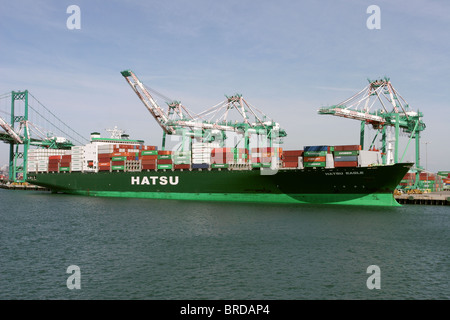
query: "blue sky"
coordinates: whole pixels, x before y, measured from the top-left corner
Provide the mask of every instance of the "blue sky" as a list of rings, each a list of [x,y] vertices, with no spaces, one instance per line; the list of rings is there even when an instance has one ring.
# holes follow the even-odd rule
[[[252,104],[279,122],[288,134],[283,147],[287,149],[302,148],[306,145],[359,144],[359,121],[316,114],[318,108],[339,103],[365,87],[368,80],[387,76],[413,109],[422,111],[427,128],[422,135],[422,142],[428,141],[428,157],[422,144],[422,165],[427,157],[430,171],[450,170],[449,94],[447,80],[450,70],[450,3],[443,1],[366,1],[360,0],[280,1],[215,1],[195,0],[139,1],[135,0],[111,1],[18,1],[0,2],[0,94],[27,89],[46,106],[78,132],[87,137],[91,131],[99,131],[106,136],[104,129],[119,126],[134,138],[144,139],[146,143],[160,145],[162,131],[120,74],[123,69],[132,69],[147,86],[181,102],[195,112],[200,112],[224,100],[224,95],[240,93]],[[70,16],[65,9],[74,3],[81,9],[81,30],[69,30],[65,23]],[[365,25],[370,15],[366,11],[371,4],[379,5],[381,12],[381,30],[370,30]],[[6,144],[0,144],[0,165],[7,162],[9,149]]]

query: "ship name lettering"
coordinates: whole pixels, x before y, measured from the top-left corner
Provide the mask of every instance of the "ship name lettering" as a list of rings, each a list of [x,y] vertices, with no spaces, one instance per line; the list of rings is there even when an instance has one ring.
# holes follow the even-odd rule
[[[358,171],[353,171],[355,172],[346,172],[346,175],[361,175],[365,173],[362,171],[356,172]]]
[[[170,177],[164,176],[145,176],[141,178],[142,177],[136,176],[132,176],[131,179],[131,185],[166,185],[168,184],[173,185],[177,185],[179,182],[179,177],[177,176],[168,176]]]

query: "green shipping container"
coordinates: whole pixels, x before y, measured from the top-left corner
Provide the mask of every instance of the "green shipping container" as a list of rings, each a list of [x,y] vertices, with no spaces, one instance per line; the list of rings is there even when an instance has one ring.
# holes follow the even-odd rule
[[[359,155],[359,151],[357,150],[353,150],[349,151],[334,151],[334,155],[337,156],[355,156]]]
[[[158,155],[158,151],[156,150],[145,150],[141,152],[141,155]]]
[[[211,164],[211,167],[214,168],[227,168],[230,166],[227,164]]]
[[[157,159],[165,160],[166,159],[172,159],[172,155],[158,155]]]
[[[114,165],[110,168],[113,170],[124,170],[124,166],[123,165],[121,166],[114,166]]]
[[[304,167],[324,167],[326,166],[326,162],[305,162],[304,165]]]
[[[189,163],[191,158],[188,156],[173,156],[172,160],[173,159],[175,161],[188,161],[189,161]]]
[[[190,157],[191,153],[190,151],[174,151],[173,154],[174,157],[181,156],[185,156]]]
[[[126,161],[127,159],[127,157],[125,156],[115,156],[114,158],[113,156],[111,160],[114,161]]]
[[[70,167],[60,167],[59,169],[60,173],[62,171],[70,171]]]
[[[158,166],[157,164],[157,169],[172,169],[173,167],[173,165],[171,164],[159,164]]]
[[[177,165],[180,164],[191,164],[191,163],[190,159],[186,160],[180,160],[176,159],[178,160],[173,160],[173,164]]]
[[[260,168],[261,167],[261,163],[253,163],[252,166],[252,168]]]
[[[312,156],[318,157],[319,156],[325,156],[327,155],[327,151],[305,151],[303,154],[303,156],[307,157]]]

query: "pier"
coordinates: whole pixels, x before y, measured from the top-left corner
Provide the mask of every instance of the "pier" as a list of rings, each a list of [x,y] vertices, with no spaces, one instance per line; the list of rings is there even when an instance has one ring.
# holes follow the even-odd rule
[[[2,189],[15,190],[26,190],[45,191],[50,191],[50,189],[39,186],[34,185],[26,183],[22,183],[4,182],[0,182],[0,188]]]
[[[403,204],[427,205],[450,205],[450,191],[444,191],[440,192],[436,192],[419,194],[403,194],[394,196],[398,203]]]

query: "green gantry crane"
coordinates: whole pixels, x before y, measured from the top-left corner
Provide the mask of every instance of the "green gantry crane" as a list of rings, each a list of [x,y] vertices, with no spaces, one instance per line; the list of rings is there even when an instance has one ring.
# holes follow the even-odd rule
[[[130,69],[120,72],[163,130],[162,150],[165,150],[166,139],[166,135],[178,135],[183,137],[182,148],[184,148],[184,142],[188,139],[198,138],[197,139],[205,142],[218,141],[222,146],[226,136],[226,132],[233,132],[242,136],[245,143],[245,148],[249,148],[250,135],[266,136],[269,142],[269,147],[274,143],[282,143],[281,138],[287,136],[286,132],[282,129],[278,123],[268,119],[266,115],[250,104],[239,94],[231,96],[226,96],[226,100],[209,109],[197,114],[191,112],[178,101],[173,101],[146,87]],[[150,91],[160,96],[165,99],[169,109],[165,112],[156,102]],[[232,109],[236,109],[242,120],[238,121],[230,121],[227,117]],[[254,121],[250,121],[251,116],[254,116]]]
[[[372,149],[378,135],[381,134],[381,148],[383,163],[388,164],[403,162],[405,156],[412,139],[415,139],[415,152],[416,184],[419,179],[418,175],[423,168],[420,164],[420,132],[425,130],[426,126],[422,119],[423,113],[418,111],[414,111],[410,109],[409,105],[395,89],[392,85],[389,78],[386,77],[378,80],[372,80],[368,79],[369,85],[353,96],[338,104],[333,106],[320,108],[317,113],[324,115],[332,115],[361,121],[360,134],[360,143],[363,150],[364,148],[365,126],[370,125],[377,131],[369,148]],[[401,130],[409,135],[409,140],[403,153],[400,158],[399,149],[399,136]],[[394,128],[394,141],[393,153],[389,152],[388,147],[389,137],[388,139],[386,129],[390,127]]]

